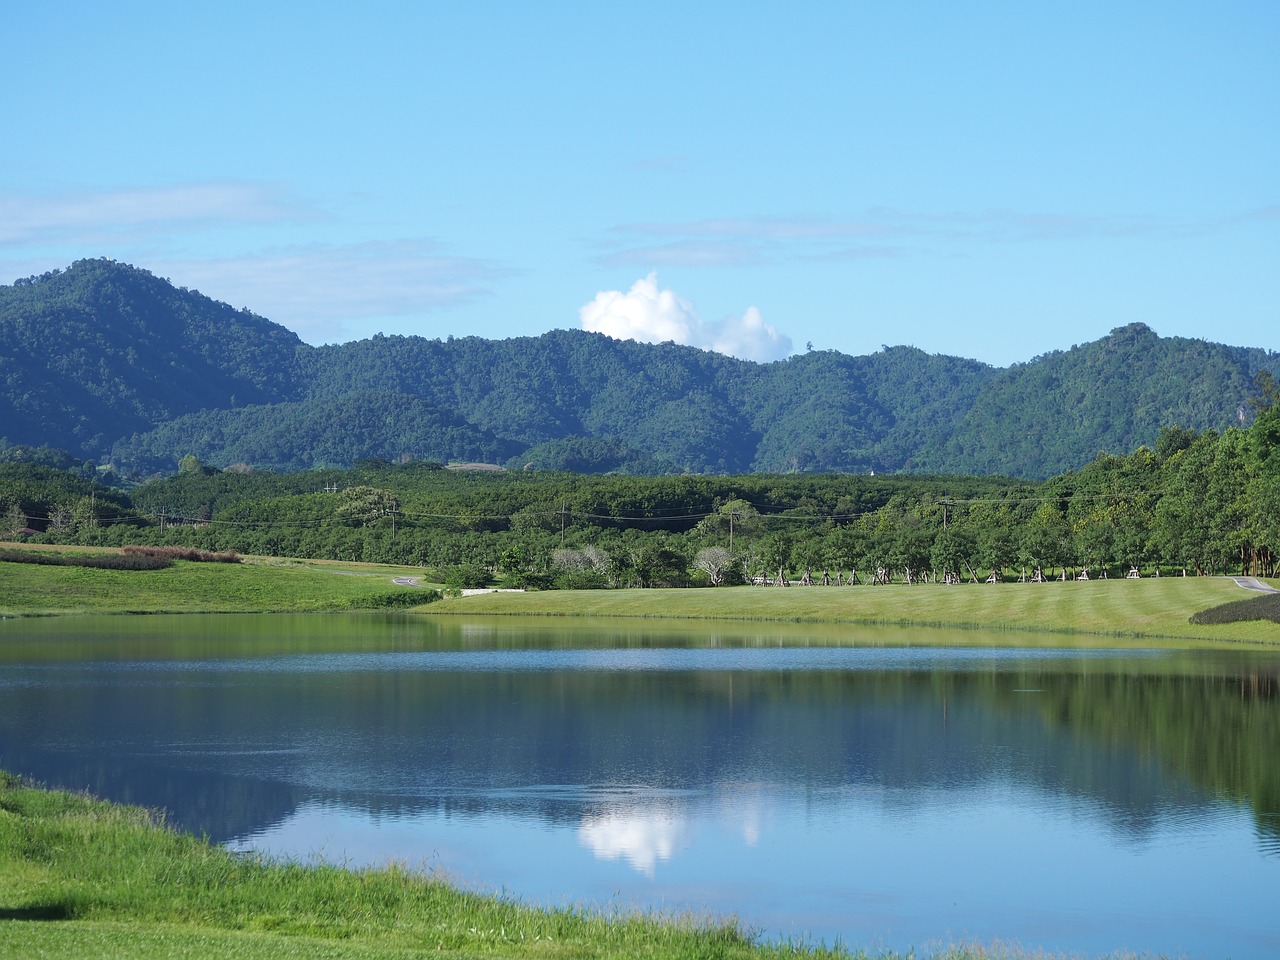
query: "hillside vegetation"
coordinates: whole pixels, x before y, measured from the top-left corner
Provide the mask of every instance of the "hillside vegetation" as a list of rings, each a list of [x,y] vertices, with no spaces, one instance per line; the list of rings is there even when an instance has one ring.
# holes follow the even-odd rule
[[[899,345],[862,358],[822,350],[763,365],[675,344],[643,344],[570,329],[516,339],[384,337],[316,349],[279,325],[126,265],[86,259],[68,268],[0,287],[0,446],[50,446],[132,477],[171,473],[184,455],[221,469],[238,463],[277,471],[349,466],[361,459],[463,461],[588,472],[671,473],[811,472],[993,474],[1039,479],[1080,467],[1102,451],[1120,454],[1154,442],[1162,429],[1222,430],[1237,424],[1259,371],[1280,372],[1280,356],[1265,350],[1159,336],[1140,322],[1115,330],[1108,337],[1003,369]]]
[[[434,462],[363,461],[354,468],[282,473],[213,469],[188,454],[177,473],[120,492],[76,471],[29,463],[0,465],[0,537],[52,545],[193,547],[212,553],[380,562],[435,568],[446,586],[479,587],[492,583],[538,589],[814,584],[833,587],[855,584],[1116,578],[1213,574],[1276,577],[1280,556],[1280,386],[1263,376],[1250,428],[1201,433],[1173,428],[1161,432],[1153,449],[1142,445],[1126,456],[1100,455],[1082,468],[1036,483],[989,477],[793,473],[785,474],[644,476],[538,471],[451,471]]]

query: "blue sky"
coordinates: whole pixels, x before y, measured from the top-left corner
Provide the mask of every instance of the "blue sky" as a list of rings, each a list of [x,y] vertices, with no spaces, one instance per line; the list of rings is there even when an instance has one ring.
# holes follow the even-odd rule
[[[1141,320],[1160,333],[1280,350],[1280,2],[1103,2],[584,3],[382,2],[357,4],[73,2],[14,4],[5,12],[0,101],[7,144],[0,152],[0,283],[93,257],[109,255],[286,325],[310,343],[343,342],[380,333],[504,338],[584,326],[619,336],[686,342],[764,361],[812,347],[862,355],[896,343],[1006,365],[1104,336],[1114,327]]]

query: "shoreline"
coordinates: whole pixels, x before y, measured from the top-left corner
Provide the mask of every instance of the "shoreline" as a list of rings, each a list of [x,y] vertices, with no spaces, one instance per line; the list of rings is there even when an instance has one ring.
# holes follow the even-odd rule
[[[106,957],[235,956],[250,960],[299,957],[368,958],[434,956],[515,958],[554,957],[637,957],[808,958],[836,960],[865,956],[842,947],[760,941],[731,918],[670,916],[640,912],[618,914],[576,907],[534,907],[504,895],[472,891],[397,863],[354,870],[335,864],[290,861],[236,853],[165,825],[161,813],[40,785],[0,769],[0,883],[7,893],[0,915],[0,954],[59,958]],[[955,960],[969,954],[947,952]]]
[[[234,565],[176,561],[171,568],[153,571],[125,571],[1,562],[0,620],[91,614],[355,613],[396,612],[425,617],[467,616],[803,624],[1033,634],[1078,639],[1087,637],[1260,646],[1280,646],[1280,623],[1268,620],[1196,625],[1189,618],[1204,611],[1279,590],[1271,583],[1245,584],[1233,576],[978,584],[912,584],[766,587],[756,586],[584,590],[494,591],[424,603],[423,569],[361,563],[249,557]]]
[[[934,629],[971,633],[1039,634],[1078,639],[1089,638],[1268,646],[1280,645],[1280,624],[1258,621],[1208,626],[1190,623],[1191,614],[1249,596],[1229,576],[1032,584],[924,585],[764,588],[754,586],[658,590],[545,591],[520,594],[491,593],[446,599],[413,612],[425,616],[535,617],[653,621],[657,620]]]

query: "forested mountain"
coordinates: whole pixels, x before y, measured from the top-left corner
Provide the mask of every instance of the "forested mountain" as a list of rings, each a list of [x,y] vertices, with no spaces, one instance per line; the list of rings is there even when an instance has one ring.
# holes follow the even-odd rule
[[[1161,338],[1141,323],[1117,329],[1100,341],[1003,370],[992,377],[941,448],[928,451],[933,464],[964,464],[966,472],[1045,476],[1044,463],[1053,473],[1079,466],[1096,452],[1123,453],[1152,442],[1162,428],[1177,425],[1199,429],[1219,429],[1239,424],[1248,413],[1254,378],[1260,369],[1275,373],[1278,355],[1260,350],[1225,346],[1194,339]]]
[[[105,260],[85,260],[67,269],[0,287],[0,435],[15,443],[48,444],[95,458],[106,453],[118,438],[194,410],[267,402],[295,395],[296,351],[303,346],[295,334],[263,318],[173,285],[147,272]]]
[[[394,460],[409,451],[427,451],[429,459],[504,463],[524,450],[524,445],[468,423],[454,412],[433,406],[419,396],[370,390],[290,402],[204,411],[179,417],[117,446],[128,451],[125,461],[161,469],[172,460],[174,451],[186,451],[204,462],[220,465],[242,464],[261,469],[292,471],[349,465],[361,459]]]
[[[900,346],[859,358],[822,350],[763,365],[675,344],[642,344],[569,329],[509,340],[383,336],[337,346],[310,347],[281,326],[123,264],[92,260],[0,288],[0,437],[12,444],[51,445],[136,476],[172,472],[185,454],[220,468],[236,463],[286,470],[347,465],[361,458],[463,460],[551,469],[737,473],[799,471],[985,473],[1041,478],[1084,465],[1100,451],[1123,452],[1154,442],[1161,428],[1222,429],[1237,422],[1258,370],[1280,372],[1280,356],[1269,351],[1158,336],[1141,323],[1118,329],[1105,338],[1004,369]]]

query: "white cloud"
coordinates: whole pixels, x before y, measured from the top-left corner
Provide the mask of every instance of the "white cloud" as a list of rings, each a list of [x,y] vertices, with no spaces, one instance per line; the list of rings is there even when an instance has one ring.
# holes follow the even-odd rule
[[[583,330],[602,333],[614,338],[655,343],[669,341],[722,353],[743,359],[765,362],[784,358],[792,352],[791,340],[765,321],[757,307],[751,306],[742,317],[726,317],[718,323],[706,323],[701,320],[692,302],[671,291],[659,288],[655,272],[636,282],[628,292],[606,291],[598,293],[594,299],[579,309],[580,319]]]
[[[727,318],[714,329],[714,339],[709,348],[717,352],[746,359],[765,361],[781,359],[790,354],[792,345],[789,337],[782,335],[772,326],[765,323],[759,310],[752,305],[740,319]]]

